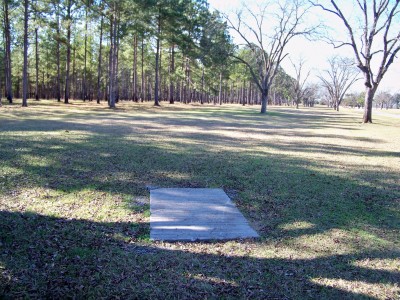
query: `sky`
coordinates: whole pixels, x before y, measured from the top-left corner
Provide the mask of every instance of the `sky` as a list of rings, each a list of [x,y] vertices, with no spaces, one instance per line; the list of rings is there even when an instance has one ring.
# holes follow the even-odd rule
[[[317,83],[320,82],[317,76],[329,68],[328,59],[336,54],[354,59],[354,54],[350,47],[342,47],[336,50],[332,45],[320,40],[310,41],[304,38],[299,37],[292,40],[288,46],[287,50],[290,59],[286,58],[282,63],[282,66],[287,73],[294,77],[295,73],[291,60],[295,62],[301,58],[306,61],[304,68],[310,71],[310,76],[308,81]],[[379,91],[388,91],[392,93],[400,92],[400,56],[391,66],[379,86]],[[337,34],[339,37],[347,35],[345,29],[342,23],[335,17],[321,10],[315,9],[310,19],[315,21],[319,18],[323,18],[326,23],[330,26],[333,34]],[[229,15],[241,7],[242,0],[209,0],[210,8],[218,10]],[[351,87],[352,92],[364,91],[362,80],[360,80]],[[356,15],[352,12],[355,11],[349,1],[346,1],[344,5],[346,5],[345,10],[349,15]],[[230,31],[235,43],[241,43],[242,41],[238,35]],[[246,3],[255,3],[249,1]]]

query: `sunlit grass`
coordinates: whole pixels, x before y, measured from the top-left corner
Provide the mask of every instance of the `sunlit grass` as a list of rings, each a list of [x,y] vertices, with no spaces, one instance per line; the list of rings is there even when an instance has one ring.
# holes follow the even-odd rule
[[[343,109],[339,113],[324,107],[294,109],[286,107],[271,107],[267,115],[259,115],[257,106],[167,105],[155,109],[150,103],[119,103],[117,109],[109,110],[105,104],[75,102],[68,106],[51,101],[32,102],[29,108],[22,108],[17,105],[3,105],[0,113],[0,294],[9,297],[93,298],[117,296],[123,298],[280,298],[351,298],[364,296],[385,299],[398,297],[400,233],[400,119],[377,113],[372,124],[362,124],[358,110]],[[173,187],[219,187],[225,190],[261,236],[260,240],[196,243],[153,243],[149,241],[149,196],[146,186]]]
[[[307,222],[294,222],[292,223],[284,224],[280,226],[279,227],[286,231],[302,229],[310,229],[315,228],[315,224],[314,224]]]
[[[357,280],[355,281],[347,280],[339,278],[312,278],[311,281],[322,286],[341,290],[345,292],[349,292],[355,295],[363,296],[368,297],[372,297],[378,299],[389,299],[393,296],[392,291],[396,294],[400,293],[400,287],[396,284],[372,283]]]

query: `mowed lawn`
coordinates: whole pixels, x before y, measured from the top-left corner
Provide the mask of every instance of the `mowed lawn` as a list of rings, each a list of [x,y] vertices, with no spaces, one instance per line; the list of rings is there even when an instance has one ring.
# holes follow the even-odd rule
[[[338,299],[353,298],[376,299],[398,299],[400,295],[400,122],[399,113],[375,115],[374,124],[361,124],[361,113],[356,110],[333,111],[324,107],[308,108],[271,107],[266,115],[259,114],[259,107],[180,105],[163,104],[159,109],[149,104],[119,103],[117,110],[110,110],[103,104],[75,102],[71,106],[48,101],[31,102],[28,109],[5,104],[0,110],[0,298],[94,298],[203,299],[207,298],[292,299]],[[146,185],[165,187],[222,187],[261,236],[259,240],[244,240],[221,242],[169,243],[149,241],[149,195]]]

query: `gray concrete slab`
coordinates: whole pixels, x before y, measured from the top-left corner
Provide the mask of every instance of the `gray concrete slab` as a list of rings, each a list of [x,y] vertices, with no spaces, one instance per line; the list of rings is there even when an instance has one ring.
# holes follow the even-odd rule
[[[260,236],[250,227],[247,221],[234,204],[222,189],[192,188],[162,188],[150,190],[150,209],[151,213],[150,220],[150,240],[177,241],[216,240],[226,240],[242,238],[255,238]]]

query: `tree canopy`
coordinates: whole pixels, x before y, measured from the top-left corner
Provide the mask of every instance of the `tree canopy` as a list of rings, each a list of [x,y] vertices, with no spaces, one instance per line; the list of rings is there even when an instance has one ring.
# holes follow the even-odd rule
[[[311,37],[319,26],[305,21],[312,7],[307,1],[267,1],[256,11],[254,6],[246,5],[232,17],[210,9],[207,0],[29,0],[23,1],[1,0],[3,38],[1,42],[0,61],[0,92],[11,104],[14,98],[22,98],[24,107],[28,105],[28,99],[53,99],[69,103],[70,99],[88,101],[106,101],[111,109],[121,100],[152,101],[157,105],[162,101],[189,103],[220,103],[261,104],[261,112],[265,112],[268,104],[309,105],[310,95],[314,95],[315,85],[308,89],[308,74],[297,74],[292,79],[280,65],[290,54],[286,45],[299,36]],[[399,1],[382,1],[381,6],[371,6],[367,2],[357,1],[364,16],[370,17],[370,9],[376,9],[376,17],[369,26],[369,38],[360,46],[352,44],[352,39],[340,45],[349,45],[357,48],[356,61],[372,91],[366,93],[368,107],[380,81],[398,52],[398,38],[392,38],[394,26],[391,21],[397,14]],[[333,8],[317,3],[313,4],[341,18],[349,31],[353,28],[334,0],[330,2]],[[367,47],[378,35],[383,36],[387,48]],[[370,61],[379,55],[383,60],[377,73],[372,72]],[[245,44],[235,44],[231,32],[236,32]],[[302,67],[294,60],[293,66]]]

